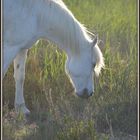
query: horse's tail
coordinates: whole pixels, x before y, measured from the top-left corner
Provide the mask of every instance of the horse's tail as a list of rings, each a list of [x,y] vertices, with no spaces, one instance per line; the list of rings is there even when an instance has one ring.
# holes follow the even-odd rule
[[[98,76],[100,74],[101,70],[101,69],[105,67],[103,54],[102,53],[100,49],[97,44],[93,47],[94,54],[96,59],[96,65],[94,70],[96,75]]]

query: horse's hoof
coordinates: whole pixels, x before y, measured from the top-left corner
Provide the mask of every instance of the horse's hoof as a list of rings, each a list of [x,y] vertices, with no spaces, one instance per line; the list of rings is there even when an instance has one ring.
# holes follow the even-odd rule
[[[30,112],[26,112],[25,115],[25,117],[30,117],[31,112],[30,114]]]
[[[30,111],[25,107],[23,110],[23,113],[26,115],[30,115]]]
[[[30,124],[31,122],[31,114],[29,110],[28,112],[24,113],[25,119],[27,124]]]

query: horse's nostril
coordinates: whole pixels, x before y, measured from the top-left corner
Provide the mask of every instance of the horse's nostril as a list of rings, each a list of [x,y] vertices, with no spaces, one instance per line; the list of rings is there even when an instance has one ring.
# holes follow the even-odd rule
[[[80,97],[83,98],[89,98],[91,95],[92,97],[93,91],[89,92],[90,91],[86,88],[85,88],[80,92],[75,93]]]
[[[86,88],[84,88],[83,91],[84,94],[88,94],[88,89]]]

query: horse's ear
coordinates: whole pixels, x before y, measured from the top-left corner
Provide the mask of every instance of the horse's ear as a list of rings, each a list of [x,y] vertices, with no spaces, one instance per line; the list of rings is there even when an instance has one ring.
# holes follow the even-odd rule
[[[93,47],[97,44],[98,40],[98,35],[96,35],[92,43],[92,47]]]

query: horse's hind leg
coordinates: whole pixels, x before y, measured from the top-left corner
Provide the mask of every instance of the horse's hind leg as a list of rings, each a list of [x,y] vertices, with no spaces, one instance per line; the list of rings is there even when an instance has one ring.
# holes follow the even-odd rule
[[[23,94],[23,90],[25,75],[25,66],[27,54],[28,49],[27,51],[27,49],[25,50],[20,51],[14,60],[14,75],[16,86],[15,101],[15,108],[17,112],[21,111],[22,112],[25,114],[29,114],[30,112],[27,108],[25,104],[24,96]]]

